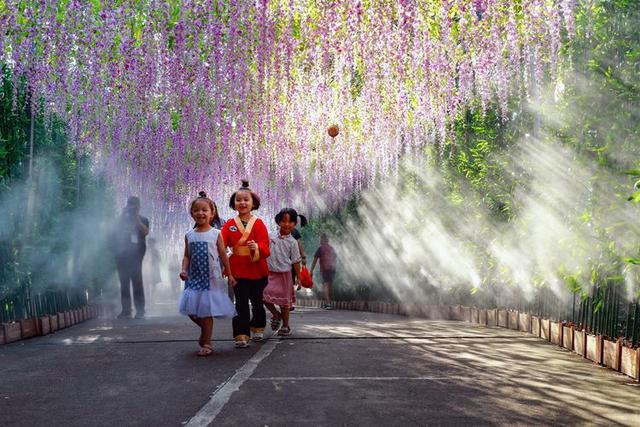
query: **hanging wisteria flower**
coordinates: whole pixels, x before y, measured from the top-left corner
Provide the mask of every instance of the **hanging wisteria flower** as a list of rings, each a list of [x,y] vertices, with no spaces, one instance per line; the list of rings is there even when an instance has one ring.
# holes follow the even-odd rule
[[[404,150],[442,141],[447,136],[451,120],[476,99],[485,106],[497,100],[504,113],[509,97],[526,92],[532,76],[540,80],[545,70],[553,74],[562,30],[573,33],[572,0],[550,3],[543,0],[531,0],[514,5],[511,0],[414,0],[382,1],[322,0],[311,2],[298,0],[220,1],[209,0],[133,1],[62,1],[10,0],[0,3],[0,51],[3,63],[12,69],[15,82],[25,76],[35,99],[66,120],[73,140],[108,164],[113,184],[141,190],[180,209],[195,189],[208,188],[216,199],[225,197],[242,177],[248,177],[272,205],[288,203],[312,188],[323,193],[327,203],[338,203],[393,169]],[[333,123],[339,124],[340,134],[332,139],[325,130]]]

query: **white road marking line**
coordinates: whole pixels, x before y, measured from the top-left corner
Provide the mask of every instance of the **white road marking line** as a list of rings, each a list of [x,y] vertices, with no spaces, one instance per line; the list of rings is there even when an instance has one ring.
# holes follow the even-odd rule
[[[377,377],[362,376],[358,377],[256,377],[248,379],[251,381],[357,381],[417,381],[426,381],[449,380],[459,380],[468,379],[468,377],[456,376],[433,376],[411,377],[402,377],[398,376],[386,377]]]
[[[243,383],[249,379],[261,361],[270,355],[278,344],[282,341],[279,340],[268,340],[257,353],[241,367],[240,367],[232,377],[212,394],[210,399],[198,412],[195,416],[190,419],[186,425],[188,427],[201,427],[210,425],[221,411],[230,398],[233,393],[238,390]]]

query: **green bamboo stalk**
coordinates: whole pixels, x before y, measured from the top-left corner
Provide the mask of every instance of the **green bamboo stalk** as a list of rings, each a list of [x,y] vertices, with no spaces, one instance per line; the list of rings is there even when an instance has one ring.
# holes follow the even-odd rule
[[[606,317],[605,317],[607,305],[607,289],[600,289],[600,296],[602,303],[601,308],[599,311],[598,324],[597,329],[597,334],[603,334],[605,327]]]
[[[608,299],[609,295],[609,288],[608,286],[603,289],[603,296],[602,315],[600,329],[600,334],[606,334],[606,329],[608,322],[608,313],[609,303]]]
[[[615,317],[614,318],[615,310],[615,285],[612,285],[610,292],[609,298],[609,302],[608,311],[609,309],[608,318],[609,322],[608,323],[608,329],[607,333],[609,337],[614,338],[614,334],[613,329],[614,331]]]
[[[615,290],[615,295],[614,316],[614,320],[612,333],[612,337],[616,338],[620,335],[621,331],[618,327],[619,323],[620,307],[620,302],[621,294],[619,286]]]
[[[596,313],[594,313],[594,309],[593,304],[594,297],[589,297],[589,332],[592,333],[594,332],[595,322],[595,317]]]
[[[639,336],[638,335],[640,323],[640,305],[636,299],[634,314],[632,333],[632,342],[634,346],[638,344],[638,340]]]
[[[632,328],[633,318],[633,302],[630,301],[627,310],[628,310],[627,317],[625,337],[627,340],[631,339]]]

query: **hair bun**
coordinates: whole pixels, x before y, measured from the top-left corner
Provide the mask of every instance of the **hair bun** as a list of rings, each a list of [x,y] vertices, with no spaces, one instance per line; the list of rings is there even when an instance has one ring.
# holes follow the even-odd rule
[[[199,197],[203,198],[207,198],[207,195],[205,191],[201,191],[197,194],[199,194]]]
[[[241,179],[242,184],[241,188],[249,188],[249,181],[245,179],[243,179],[242,181]]]

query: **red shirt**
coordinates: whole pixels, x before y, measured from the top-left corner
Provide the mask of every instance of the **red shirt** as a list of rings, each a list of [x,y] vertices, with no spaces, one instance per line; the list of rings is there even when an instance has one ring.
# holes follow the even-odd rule
[[[269,246],[269,238],[267,229],[263,221],[258,218],[255,222],[246,241],[254,240],[258,244],[259,257],[257,261],[252,261],[250,256],[244,255],[232,254],[229,258],[232,273],[235,278],[253,279],[253,280],[268,276],[268,272],[267,259],[270,255]],[[241,238],[242,234],[236,225],[235,219],[232,218],[225,223],[221,231],[225,246],[233,248]]]

